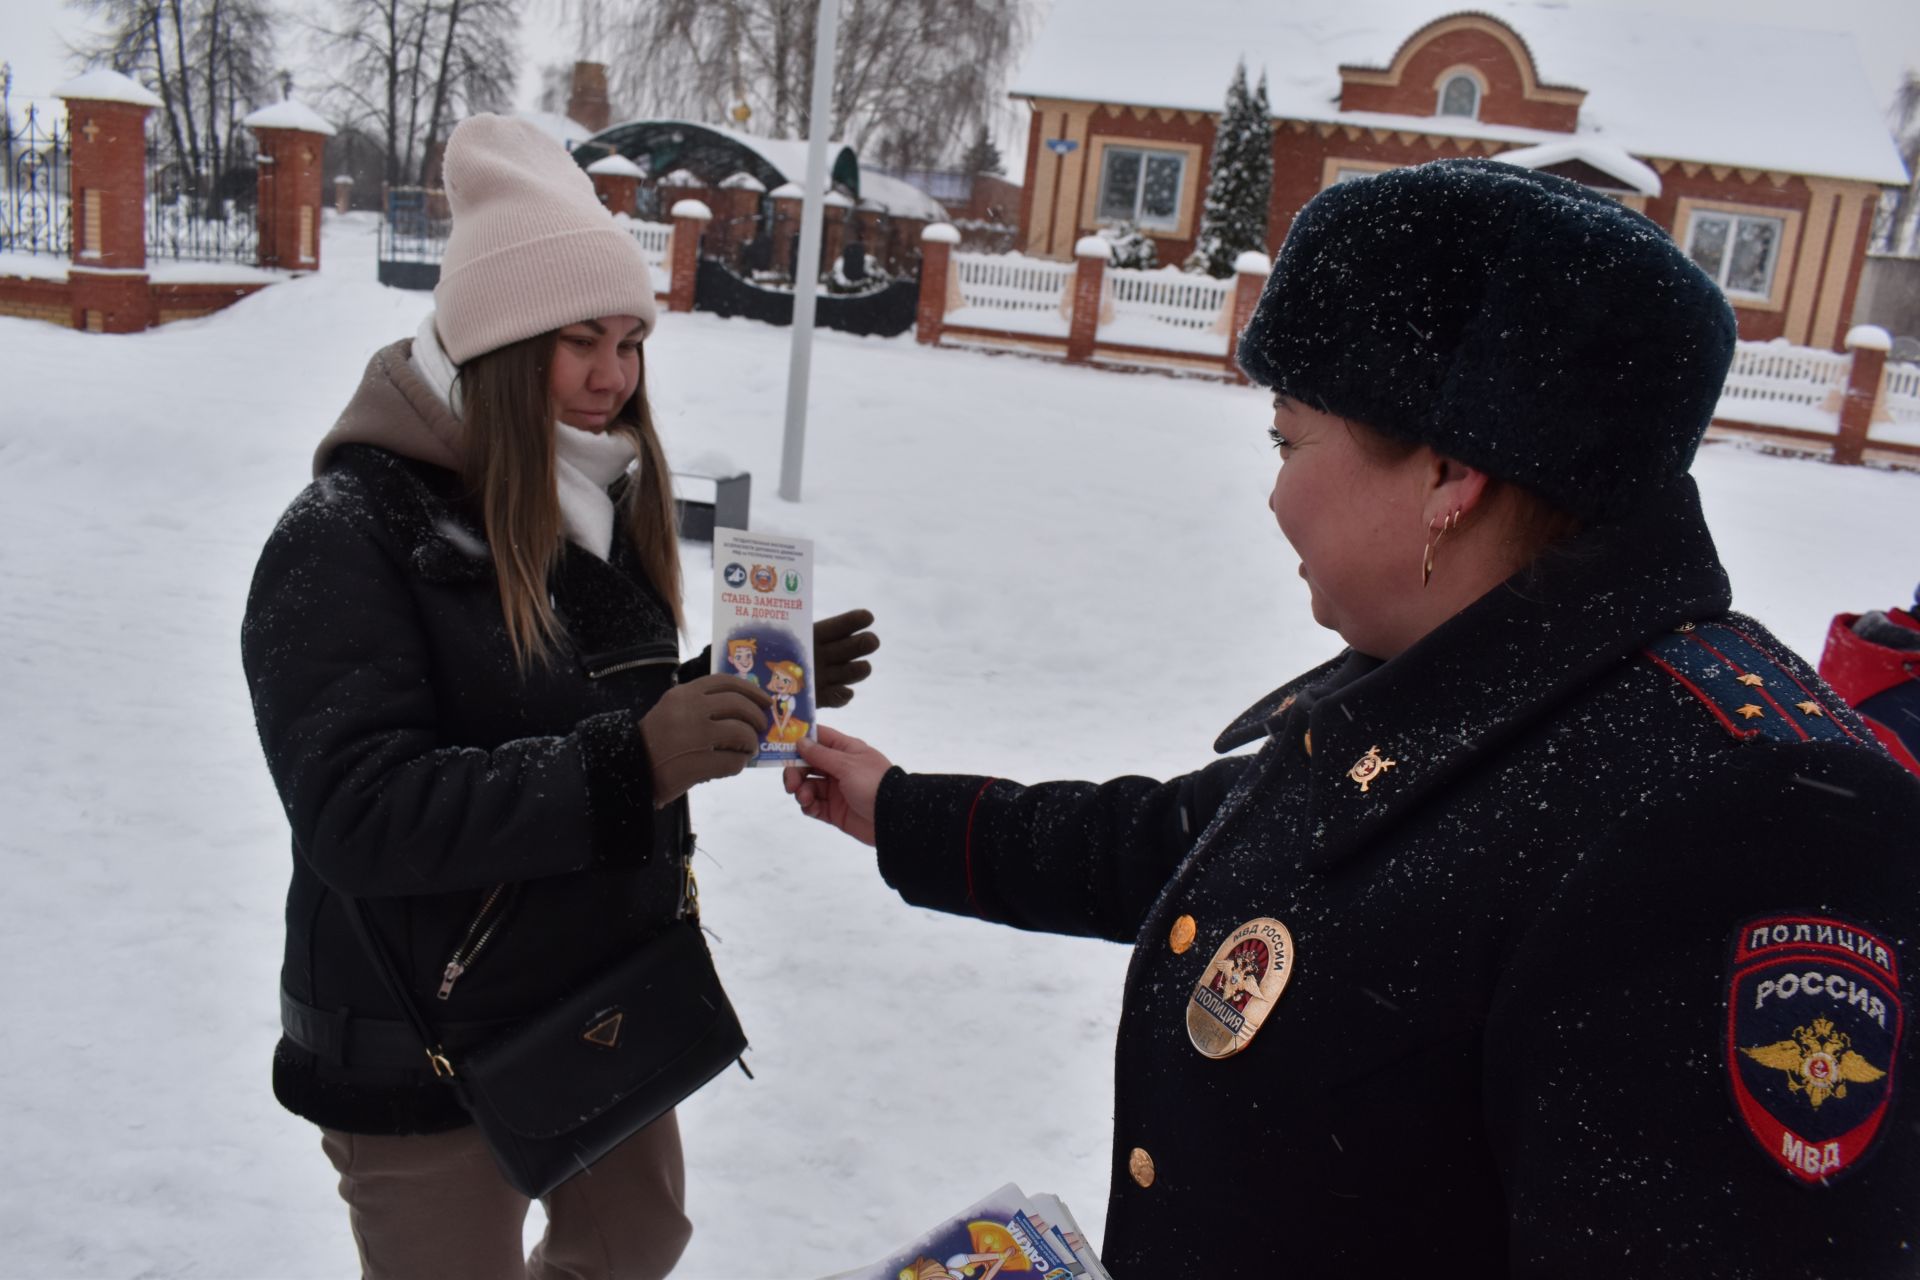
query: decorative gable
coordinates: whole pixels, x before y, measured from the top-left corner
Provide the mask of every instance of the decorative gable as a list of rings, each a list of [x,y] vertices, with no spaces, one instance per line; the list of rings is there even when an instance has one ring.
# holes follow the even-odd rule
[[[1440,18],[1419,29],[1402,44],[1387,69],[1341,65],[1341,112],[1365,112],[1405,116],[1469,118],[1485,123],[1570,133],[1575,131],[1586,90],[1542,82],[1529,47],[1514,29],[1489,15],[1463,11]]]

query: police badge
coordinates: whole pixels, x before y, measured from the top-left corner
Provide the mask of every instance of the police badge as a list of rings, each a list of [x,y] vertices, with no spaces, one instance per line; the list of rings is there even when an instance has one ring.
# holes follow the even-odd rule
[[[1896,957],[1884,939],[1843,921],[1806,915],[1782,915],[1747,922],[1734,942],[1729,986],[1726,1064],[1737,1113],[1764,1153],[1787,1175],[1803,1185],[1826,1184],[1851,1170],[1871,1150],[1888,1110],[1904,1020]]]
[[[1217,950],[1191,995],[1185,1018],[1190,1038],[1198,1052],[1212,1059],[1230,1058],[1245,1048],[1263,1024],[1289,980],[1294,963],[1294,947],[1289,930],[1277,920],[1256,917],[1233,930]]]

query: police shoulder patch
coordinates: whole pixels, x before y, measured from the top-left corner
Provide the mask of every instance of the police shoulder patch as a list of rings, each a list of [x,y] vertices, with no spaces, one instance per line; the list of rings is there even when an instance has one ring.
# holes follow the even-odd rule
[[[1641,653],[1652,665],[1674,679],[1734,738],[1792,743],[1814,741],[1862,741],[1861,730],[1852,712],[1815,678],[1811,685],[1788,663],[1774,654],[1755,632],[1726,621],[1691,624],[1650,644]]]
[[[1848,922],[1821,916],[1782,913],[1747,922],[1733,941],[1729,968],[1726,1063],[1735,1111],[1770,1162],[1802,1185],[1827,1184],[1851,1171],[1873,1148],[1892,1098],[1904,1020],[1895,953],[1884,939]]]

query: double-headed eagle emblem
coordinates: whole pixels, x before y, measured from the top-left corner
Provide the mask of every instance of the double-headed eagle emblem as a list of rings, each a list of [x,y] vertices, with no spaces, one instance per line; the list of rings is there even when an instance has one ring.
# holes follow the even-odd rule
[[[1846,1098],[1848,1084],[1867,1084],[1884,1078],[1886,1074],[1852,1049],[1850,1035],[1836,1031],[1830,1018],[1816,1018],[1810,1027],[1797,1027],[1790,1038],[1761,1047],[1742,1047],[1741,1052],[1763,1066],[1785,1072],[1790,1093],[1807,1093],[1810,1104],[1817,1109],[1830,1097]]]

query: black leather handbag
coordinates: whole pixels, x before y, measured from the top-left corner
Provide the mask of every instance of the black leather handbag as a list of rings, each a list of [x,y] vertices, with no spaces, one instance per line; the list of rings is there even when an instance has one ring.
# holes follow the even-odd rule
[[[349,913],[394,999],[412,1026],[436,1075],[453,1087],[484,1137],[509,1184],[530,1198],[541,1198],[676,1106],[742,1055],[748,1043],[719,979],[695,917],[678,919],[645,947],[546,1009],[450,1059],[404,985],[358,899]]]

